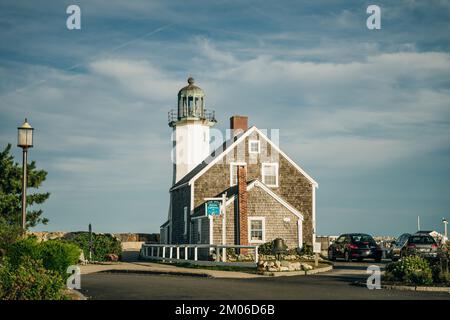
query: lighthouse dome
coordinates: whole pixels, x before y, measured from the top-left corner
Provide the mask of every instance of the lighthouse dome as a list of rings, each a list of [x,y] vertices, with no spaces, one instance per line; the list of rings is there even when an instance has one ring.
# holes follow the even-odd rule
[[[191,96],[202,97],[204,96],[204,93],[202,89],[194,84],[194,82],[195,82],[193,77],[190,77],[187,79],[188,85],[184,87],[179,91],[178,95],[181,96],[187,97]]]

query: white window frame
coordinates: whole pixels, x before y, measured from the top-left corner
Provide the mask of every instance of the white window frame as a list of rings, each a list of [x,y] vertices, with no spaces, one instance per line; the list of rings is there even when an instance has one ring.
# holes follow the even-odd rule
[[[279,185],[279,164],[277,163],[262,163],[261,168],[261,173],[262,181],[266,186],[271,187],[278,187]],[[265,180],[264,168],[267,166],[271,166],[275,167],[276,175],[276,183],[274,184],[267,184]]]
[[[265,243],[266,234],[265,221],[265,217],[259,216],[251,216],[253,217],[248,217],[248,242],[253,244],[254,243],[256,244]],[[262,240],[252,240],[251,237],[251,221],[262,221]]]
[[[238,181],[237,177],[236,179],[236,183],[234,185],[233,182],[233,169],[232,171],[233,166],[245,166],[248,164],[245,162],[232,162],[231,161],[229,170],[230,176],[230,187],[237,185]]]
[[[188,208],[186,205],[184,208],[184,235],[187,235],[188,224],[187,223],[188,212]]]
[[[249,140],[248,148],[249,150],[248,149],[249,154],[259,154],[260,152],[260,141],[258,140]],[[251,149],[252,144],[253,144],[256,143],[258,147],[257,146],[257,151],[252,151],[252,147]]]

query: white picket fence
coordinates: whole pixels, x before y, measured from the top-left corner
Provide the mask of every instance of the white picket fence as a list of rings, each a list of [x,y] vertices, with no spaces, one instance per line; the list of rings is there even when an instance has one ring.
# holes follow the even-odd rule
[[[140,253],[142,259],[149,260],[157,260],[171,262],[185,262],[197,265],[227,265],[251,267],[256,266],[258,262],[258,246],[252,245],[225,245],[203,244],[182,244],[178,245],[172,244],[143,244]],[[225,251],[229,248],[242,249],[249,249],[253,250],[254,260],[253,262],[228,262],[226,259],[227,255]],[[215,261],[203,260],[199,260],[199,249],[208,249],[208,253],[211,249],[215,249],[216,257]],[[191,255],[192,259],[188,259]]]

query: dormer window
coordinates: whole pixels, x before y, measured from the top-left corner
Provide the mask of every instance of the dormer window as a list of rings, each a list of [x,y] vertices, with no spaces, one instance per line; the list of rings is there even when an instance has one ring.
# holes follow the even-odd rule
[[[258,140],[249,140],[249,153],[252,154],[256,154],[260,153],[260,141]]]

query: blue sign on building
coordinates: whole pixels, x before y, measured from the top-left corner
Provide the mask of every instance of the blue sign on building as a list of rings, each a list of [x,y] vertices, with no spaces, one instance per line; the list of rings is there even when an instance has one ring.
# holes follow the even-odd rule
[[[220,201],[212,200],[207,202],[206,207],[207,215],[220,215],[221,202]]]

